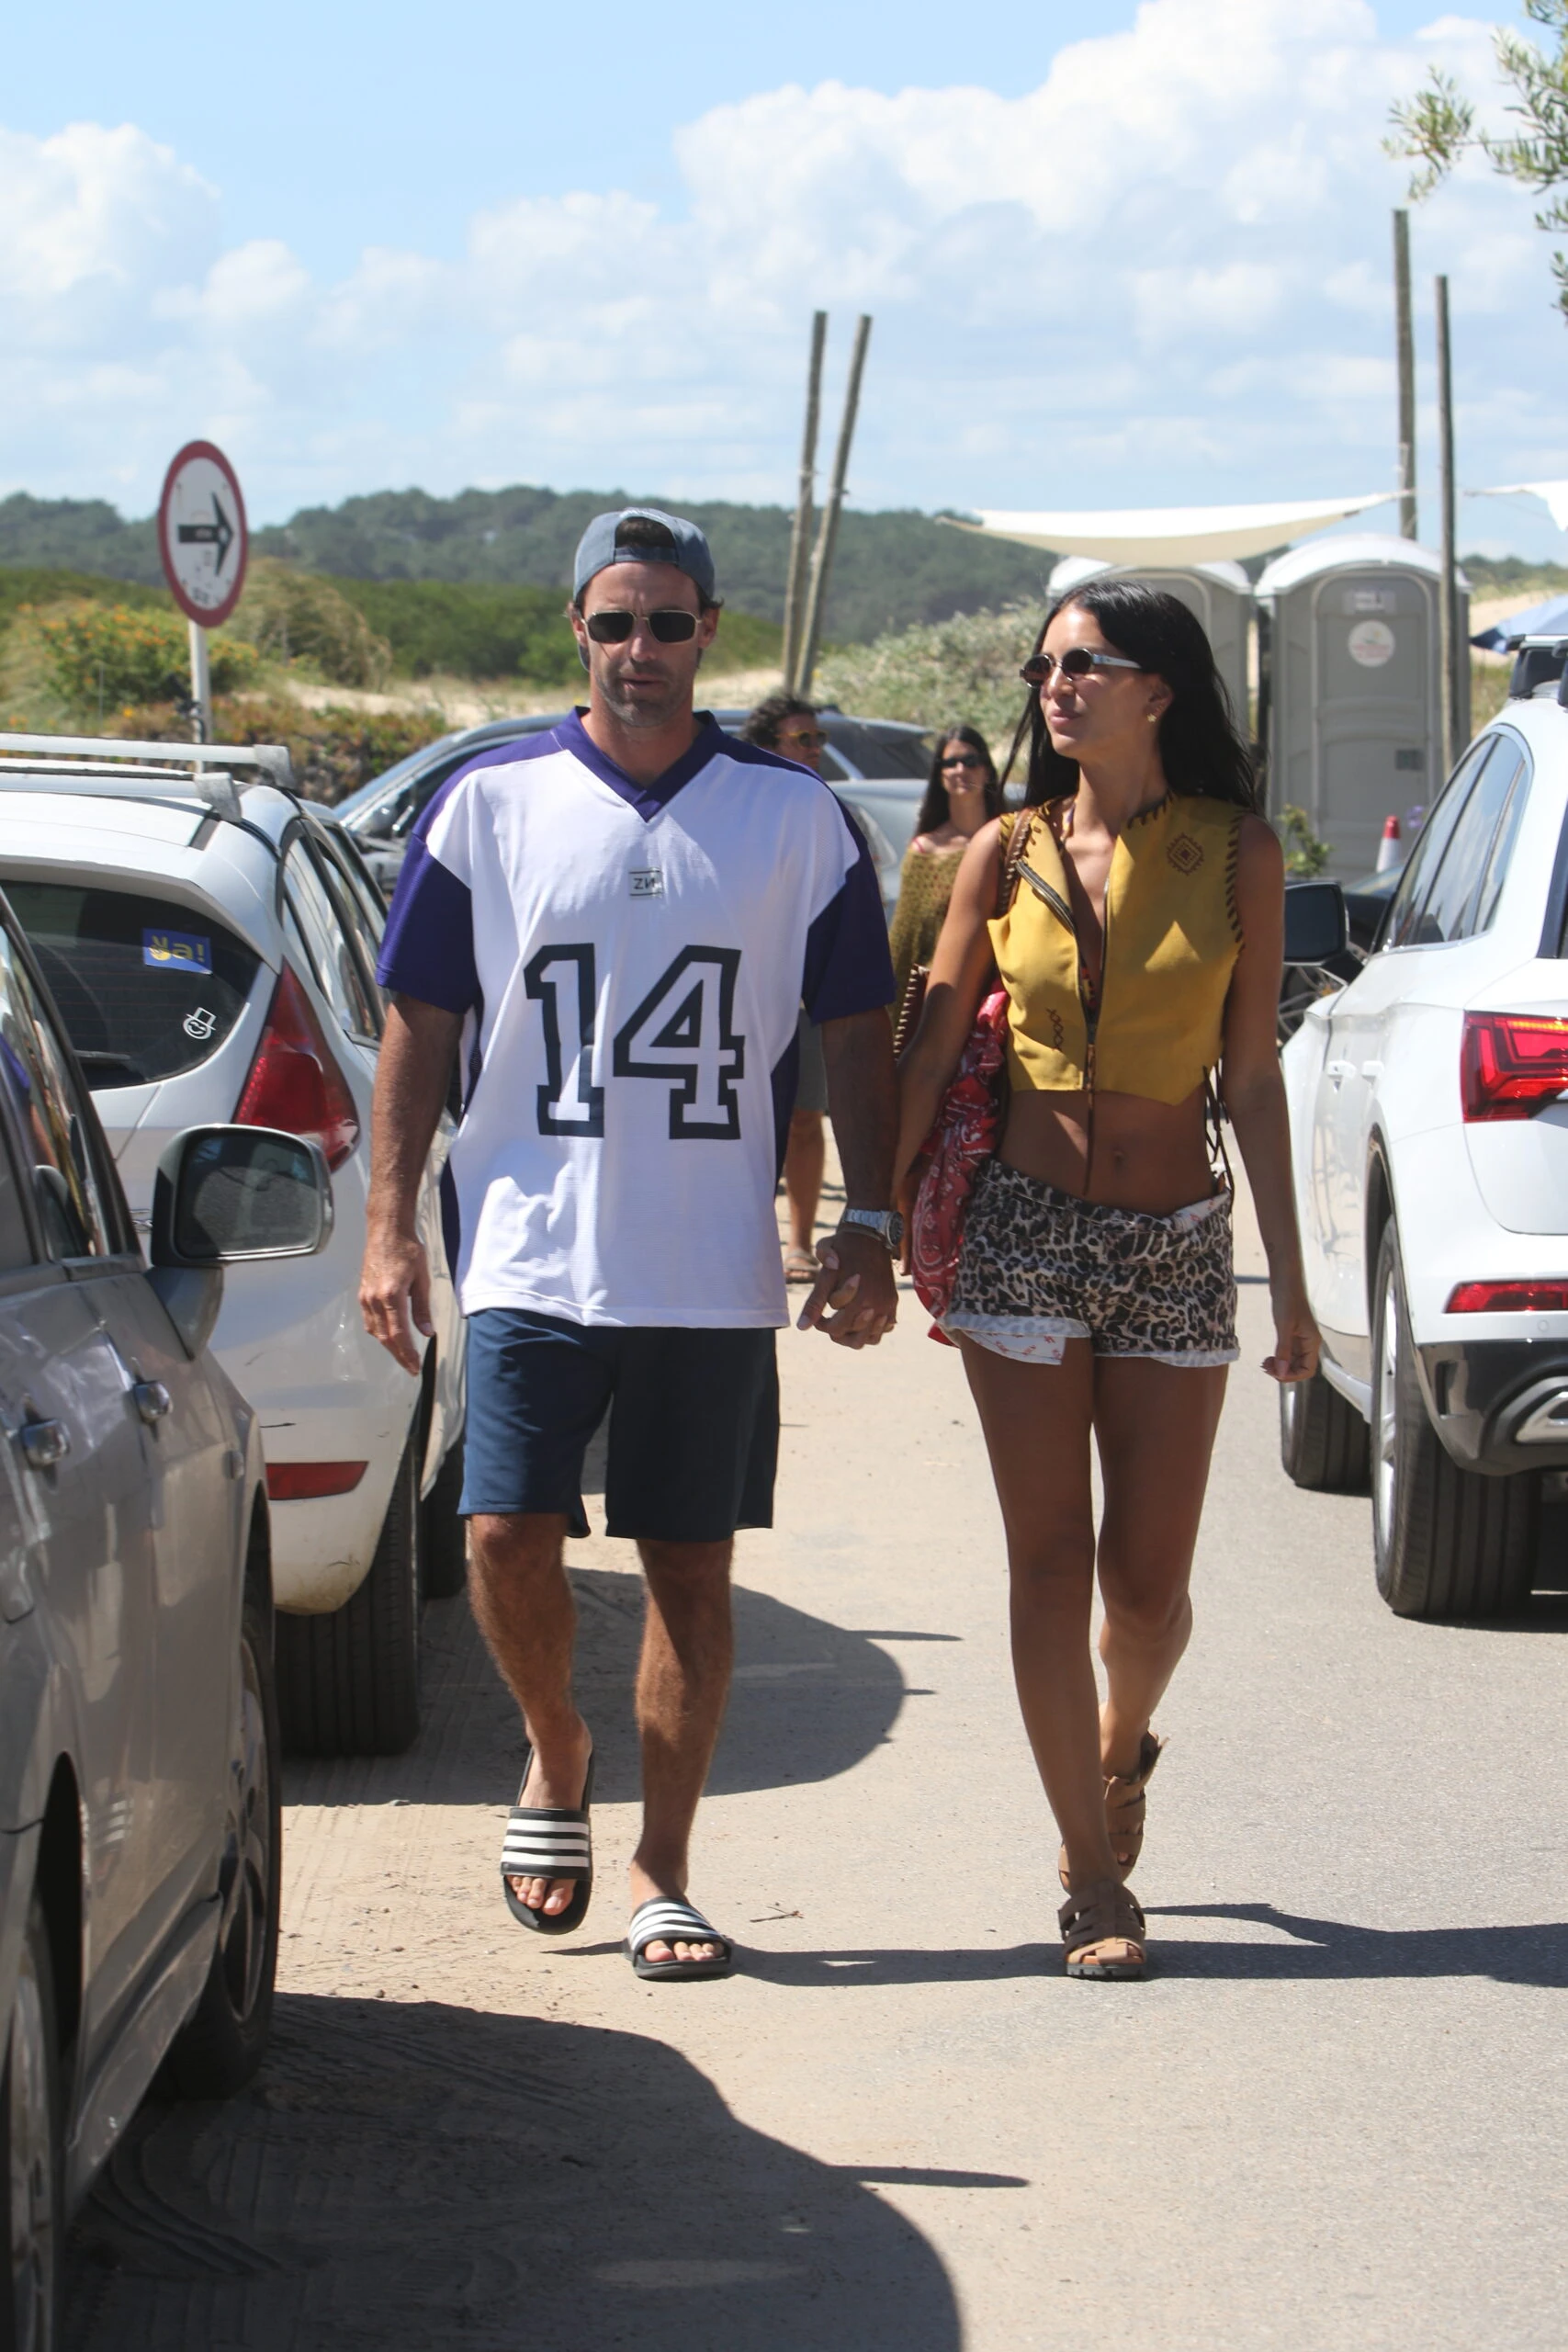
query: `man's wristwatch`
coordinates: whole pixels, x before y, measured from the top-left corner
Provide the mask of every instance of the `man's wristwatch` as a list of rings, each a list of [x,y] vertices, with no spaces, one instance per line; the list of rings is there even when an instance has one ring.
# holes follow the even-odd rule
[[[869,1231],[883,1242],[891,1256],[897,1256],[900,1251],[904,1236],[904,1219],[897,1211],[849,1208],[840,1215],[840,1228],[851,1228]]]

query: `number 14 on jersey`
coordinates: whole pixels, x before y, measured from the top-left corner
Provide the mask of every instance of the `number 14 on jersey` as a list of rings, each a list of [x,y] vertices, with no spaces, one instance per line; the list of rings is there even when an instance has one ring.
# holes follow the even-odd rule
[[[680,952],[615,1034],[610,1048],[609,1073],[614,1078],[661,1082],[669,1088],[669,1135],[671,1139],[739,1139],[740,1117],[737,1083],[744,1077],[746,1039],[734,1029],[734,999],[741,950],[691,944]],[[604,1135],[606,1089],[592,1080],[598,993],[595,948],[587,943],[541,948],[524,969],[526,995],[540,1003],[547,1077],[536,1091],[538,1129],[544,1135],[599,1137]]]

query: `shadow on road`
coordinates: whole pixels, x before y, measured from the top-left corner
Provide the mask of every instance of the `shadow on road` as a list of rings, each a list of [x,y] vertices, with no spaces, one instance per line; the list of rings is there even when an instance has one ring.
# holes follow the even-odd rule
[[[73,2232],[65,2352],[448,2352],[459,2344],[480,2352],[957,2352],[961,2333],[951,2287],[932,2247],[864,2182],[1011,2187],[998,2177],[827,2166],[737,2121],[703,2074],[665,2046],[637,2035],[446,2007],[282,1996],[270,2058],[252,2090],[226,2106],[147,2106],[122,2143]]]
[[[1160,1975],[1262,1981],[1473,1977],[1553,1989],[1568,1986],[1568,1923],[1405,1930],[1379,1929],[1290,1915],[1267,1905],[1148,1905],[1153,1968]],[[765,1952],[748,1945],[744,1964],[748,1974],[775,1984],[807,1989],[1008,1981],[1062,1973],[1061,1947],[1055,1942],[986,1949],[852,1950],[817,1953]],[[1292,1942],[1176,1940],[1163,1931],[1163,1922],[1197,1917],[1235,1921],[1282,1932]]]
[[[872,1639],[805,1613],[757,1591],[735,1589],[736,1679],[709,1788],[716,1795],[825,1780],[848,1770],[889,1735],[906,1691],[898,1667]],[[285,1801],[294,1804],[508,1803],[520,1782],[524,1738],[516,1710],[489,1659],[464,1598],[427,1608],[423,1622],[423,1726],[412,1749],[399,1758],[289,1762],[286,1772]],[[641,1792],[631,1693],[643,1614],[643,1582],[637,1571],[572,1569],[580,1616],[577,1680],[579,1702],[595,1736],[596,1791],[600,1802],[630,1802]]]
[[[1383,1929],[1292,1915],[1267,1905],[1208,1905],[1150,1906],[1149,1921],[1198,1917],[1239,1921],[1282,1931],[1292,1942],[1176,1942],[1156,1931],[1156,1956],[1163,1969],[1184,1975],[1261,1981],[1471,1977],[1556,1989],[1568,1986],[1568,1923],[1405,1929]]]

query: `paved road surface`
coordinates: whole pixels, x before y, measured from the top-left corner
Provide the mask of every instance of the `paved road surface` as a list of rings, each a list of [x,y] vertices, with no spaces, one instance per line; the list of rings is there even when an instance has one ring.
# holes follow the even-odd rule
[[[254,2089],[227,2109],[148,2109],[77,2227],[72,2352],[1085,2352],[1099,2346],[1557,2350],[1563,2341],[1563,2152],[1568,2143],[1568,1886],[1560,1815],[1564,1596],[1547,1592],[1505,1631],[1401,1625],[1374,1597],[1364,1501],[1296,1496],[1278,1470],[1262,1288],[1252,1280],[1201,1548],[1196,1643],[1160,1722],[1168,1737],[1140,1876],[1159,1973],[1141,1987],[1067,1983],[1055,1935],[1054,1845],[1010,1696],[998,1521],[956,1357],[928,1343],[912,1297],[894,1343],[864,1361],[788,1334],[781,1531],[741,1539],[737,1690],[702,1830],[694,1894],[746,1945],[744,1973],[727,1985],[644,1986],[620,1953],[636,1774],[626,1688],[639,1600],[629,1549],[595,1541],[578,1548],[586,1704],[599,1741],[599,1893],[580,1937],[549,1946],[510,1924],[495,1871],[520,1742],[459,1601],[428,1614],[430,1728],[407,1759],[296,1770],[289,1782],[288,1927],[275,2051]]]

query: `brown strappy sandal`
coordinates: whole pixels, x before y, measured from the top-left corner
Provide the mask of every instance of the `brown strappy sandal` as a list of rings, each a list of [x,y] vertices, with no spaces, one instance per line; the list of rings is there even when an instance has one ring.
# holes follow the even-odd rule
[[[1102,1879],[1079,1894],[1071,1894],[1057,1915],[1066,1950],[1066,1975],[1095,1980],[1141,1981],[1145,1973],[1145,1920],[1138,1903],[1123,1883]]]
[[[1145,1825],[1145,1789],[1166,1745],[1149,1731],[1142,1738],[1138,1767],[1132,1775],[1107,1775],[1104,1781],[1107,1833],[1123,1883],[1131,1874],[1141,1854]],[[1070,1888],[1066,1845],[1058,1850],[1058,1877],[1065,1891]]]

